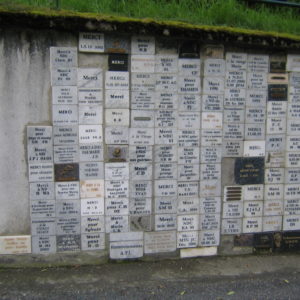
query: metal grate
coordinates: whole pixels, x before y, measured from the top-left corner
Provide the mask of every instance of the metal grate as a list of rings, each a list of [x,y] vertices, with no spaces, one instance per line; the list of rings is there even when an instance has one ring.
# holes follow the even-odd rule
[[[242,186],[225,186],[224,189],[224,201],[241,201],[242,199]]]

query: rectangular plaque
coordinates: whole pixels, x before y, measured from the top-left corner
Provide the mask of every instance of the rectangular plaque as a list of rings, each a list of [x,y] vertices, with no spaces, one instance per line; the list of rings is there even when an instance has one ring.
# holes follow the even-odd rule
[[[300,198],[296,199],[292,198],[294,199],[285,199],[284,202],[284,215],[299,215],[300,213]]]
[[[201,122],[200,121],[200,112],[179,112],[178,115],[178,128],[181,129],[200,129]]]
[[[85,143],[100,143],[104,140],[103,139],[102,125],[79,125],[79,142],[80,144]]]
[[[225,60],[223,59],[209,58],[211,59],[206,59],[204,62],[204,75],[207,76],[224,76],[225,74]]]
[[[81,235],[81,250],[84,251],[103,250],[105,249],[105,233],[93,233],[89,234],[85,234]]]
[[[283,200],[281,199],[277,199],[279,200],[269,200],[264,202],[264,216],[274,216],[283,215]]]
[[[129,186],[130,186],[129,191],[130,197],[152,197],[152,181],[130,181]]]
[[[80,217],[80,201],[78,200],[72,200],[68,199],[63,201],[64,200],[57,201],[56,206],[56,217],[59,218]]]
[[[269,117],[282,118],[286,117],[287,103],[288,102],[278,101],[268,101],[267,106],[267,116]]]
[[[155,55],[155,72],[158,73],[177,73],[178,71],[178,56],[176,55],[164,55],[158,54],[160,55]]]
[[[179,111],[200,111],[201,107],[201,97],[200,95],[190,94],[179,94],[178,97],[178,102],[179,108],[178,106]],[[175,105],[171,107],[177,107]],[[171,108],[174,109],[176,108]]]
[[[210,94],[206,95],[202,95],[202,111],[220,111],[223,109],[223,105],[224,95],[217,95]],[[186,98],[187,96],[185,95],[182,97]],[[194,111],[197,109],[189,109]],[[185,110],[187,110],[186,108]],[[200,99],[199,100],[200,102]]]
[[[58,126],[74,125],[78,124],[78,107],[75,105],[53,105],[52,108],[52,117],[53,125]]]
[[[188,232],[178,232],[177,235],[177,248],[188,248],[197,247],[198,245],[198,232],[196,231],[190,231]]]
[[[269,69],[269,56],[267,55],[249,54],[248,55],[248,59],[247,70],[250,72],[262,73],[260,72],[268,73]]]
[[[29,235],[22,235],[20,236],[1,236],[0,239],[0,254],[8,254],[6,255],[15,254],[26,254],[31,253],[31,236]]]
[[[177,212],[177,197],[155,197],[155,213],[158,214],[173,214]]]
[[[265,90],[267,87],[267,73],[249,72],[247,74],[247,87],[248,89],[261,90]]]
[[[253,246],[255,250],[256,251],[263,250],[271,252],[274,247],[274,238],[272,233],[259,233],[253,235]]]
[[[55,177],[55,181],[78,181],[79,179],[79,164],[77,163],[68,163],[66,164],[55,164],[54,167]]]
[[[270,184],[274,183],[275,184],[279,184],[284,183],[284,168],[266,168],[265,171],[265,184]]]
[[[222,130],[208,129],[203,129],[205,130],[201,130],[201,145],[204,146],[221,146],[222,144]],[[183,146],[185,145],[181,145],[179,146]]]
[[[106,181],[105,184],[105,197],[110,199],[121,198],[129,198],[129,185],[128,181]]]
[[[118,145],[123,144],[128,144],[129,142],[129,131],[128,127],[106,127],[105,130],[105,143],[108,144]]]
[[[173,144],[177,144],[177,129],[175,128],[155,128],[155,144],[166,144],[170,145]]]
[[[283,152],[285,149],[286,142],[285,141],[287,137],[284,135],[275,135],[271,134],[273,135],[267,135],[266,138],[266,151],[275,152]]]
[[[268,217],[263,217],[263,232],[268,232],[281,231],[282,229],[282,216],[266,216]]]
[[[131,53],[134,54],[152,55],[155,54],[155,37],[149,36],[132,36],[131,39]]]
[[[220,214],[206,214],[204,215],[200,215],[199,225],[199,229],[204,231],[207,230],[219,230],[220,228]]]
[[[56,236],[32,236],[31,240],[32,242],[32,253],[37,254],[44,254],[55,253],[56,251]]]
[[[179,215],[181,216],[177,216],[177,230],[180,231],[196,231],[198,228],[199,220],[199,216],[197,215]]]
[[[79,88],[78,91],[78,101],[79,105],[98,105],[102,104],[103,100],[103,93],[102,89],[98,88]]]
[[[151,231],[152,227],[152,219],[150,215],[146,216],[131,216],[129,217],[130,221],[130,230],[133,231],[137,232],[140,231],[140,232]]]
[[[127,241],[111,242],[110,245],[110,258],[113,259],[128,259],[139,258],[143,256],[143,240],[140,240],[136,241]]]
[[[156,163],[154,167],[154,179],[177,179],[177,164],[175,163]]]
[[[169,110],[176,110],[177,108],[178,97],[177,93],[171,92],[156,92],[155,95],[155,107],[156,109]]]
[[[300,104],[298,103],[289,103],[288,106],[288,119],[299,119],[300,115]],[[279,103],[281,103],[280,101]]]
[[[69,234],[67,235],[63,235],[57,236],[56,242],[57,246],[57,252],[76,252],[81,250],[81,238],[80,234]]]
[[[29,164],[28,169],[29,182],[33,182],[50,181],[54,181],[54,168],[52,163],[45,163],[43,164]]]
[[[138,198],[131,198],[129,201],[129,211],[130,215],[135,216],[139,216],[150,215],[152,210],[151,204],[152,200],[152,198],[140,197]]]
[[[282,234],[281,249],[281,250],[288,251],[299,251],[300,247],[300,235],[299,231],[294,231],[296,232],[285,232]]]
[[[242,108],[245,106],[246,100],[246,89],[233,89],[235,88],[227,89],[226,87],[225,91],[224,100],[224,107],[228,106],[229,107],[238,107]]]
[[[90,179],[88,180],[80,181],[80,197],[83,198],[100,198],[104,197],[104,180],[102,179]]]
[[[200,94],[201,90],[201,84],[200,77],[191,77],[179,76],[178,79],[178,93],[187,94]]]
[[[268,84],[268,101],[287,101],[288,91],[288,85],[286,84]]]
[[[155,91],[156,77],[154,73],[131,73],[131,91],[140,92],[153,92]]]
[[[154,145],[154,128],[130,128],[129,133],[129,144],[132,145]]]
[[[84,105],[80,105],[78,111],[79,118],[78,119],[79,124],[103,124],[103,106],[101,105],[90,105],[92,106]]]
[[[129,53],[130,47],[130,42],[128,38],[123,36],[115,35],[107,35],[105,39],[105,52],[110,53]]]
[[[300,123],[299,119],[295,120],[289,120],[288,118],[287,123],[287,134],[290,135],[300,135]]]
[[[49,235],[55,235],[56,233],[56,222],[55,218],[37,218],[31,220],[31,235],[44,235],[42,236]]]
[[[186,58],[182,58],[178,60],[178,71],[180,75],[188,76],[190,77],[195,76],[200,76],[200,59],[192,59]]]
[[[240,234],[242,231],[242,219],[238,218],[236,219],[222,219],[222,226],[221,233],[224,235]]]
[[[256,185],[252,184],[250,185],[245,185],[244,184],[242,194],[243,192],[243,200],[263,200],[264,198],[264,185],[260,184]]]
[[[130,176],[131,180],[152,180],[152,164],[146,163],[140,163],[138,164],[130,164]]]
[[[53,152],[52,145],[50,144],[42,144],[38,143],[40,144],[34,144],[36,145],[29,144],[27,148],[28,150],[28,164],[45,163],[51,163],[53,160]]]
[[[50,218],[55,217],[55,200],[31,200],[30,204],[31,208],[31,217],[32,219],[37,218]]]
[[[130,119],[129,115],[130,115],[129,109],[106,109],[105,112],[105,122],[107,126],[113,126],[117,127],[118,125],[119,127],[126,126],[124,127],[129,126]]]
[[[106,108],[129,108],[129,91],[127,90],[106,90],[105,93],[105,104]]]
[[[201,128],[204,129],[222,129],[222,119],[223,114],[218,112],[219,113],[209,112],[203,112],[202,115],[202,124]]]
[[[221,212],[221,198],[219,197],[203,197],[201,198],[200,199],[200,214],[220,214]]]
[[[116,215],[114,216],[123,215],[128,215],[129,213],[129,202],[128,198],[119,198],[117,199],[106,199],[105,208],[105,215],[107,216],[111,216]]]
[[[289,82],[291,88],[291,86],[294,87],[299,87],[300,85],[300,77],[299,72],[293,72],[289,73]]]
[[[283,230],[286,231],[291,231],[300,230],[300,215],[285,215],[283,218]]]
[[[245,110],[242,108],[236,108],[226,107],[224,110],[224,123],[244,123],[245,121]],[[260,108],[263,112],[264,112],[264,108]],[[246,123],[250,123],[252,122],[247,122],[246,120]],[[248,109],[253,109],[251,108],[250,108]],[[252,123],[254,123],[253,121]]]
[[[197,197],[194,197],[190,198],[180,198],[178,199],[177,212],[179,214],[185,214],[183,215],[192,214],[198,214],[199,212],[199,198]],[[183,231],[185,231],[184,229]]]
[[[265,141],[244,141],[244,157],[264,157],[265,155]]]
[[[219,196],[221,195],[221,183],[220,179],[216,179],[218,180],[210,180],[200,181],[200,196],[204,197]]]
[[[178,182],[178,197],[198,197],[199,193],[199,182]]]
[[[174,145],[156,145],[154,149],[154,161],[157,162],[165,163],[176,162],[177,160],[177,147]]]
[[[261,217],[263,214],[263,201],[244,201],[244,217]]]
[[[79,161],[79,149],[77,145],[57,145],[53,147],[54,155],[54,162],[55,164],[70,163],[74,163]]]
[[[129,164],[127,163],[106,163],[105,166],[105,180],[129,180]]]
[[[27,126],[27,145],[30,146],[41,146],[45,147],[47,146],[51,147],[52,145],[52,126]]]
[[[134,109],[153,110],[155,106],[155,92],[140,91],[138,92],[132,92],[131,95],[131,108]]]
[[[105,225],[104,216],[83,216],[85,217],[81,217],[81,234],[92,234],[100,232],[105,232]]]
[[[155,231],[174,230],[178,227],[177,226],[176,214],[156,214],[155,217]]]
[[[200,131],[198,130],[179,130],[177,131],[178,135],[178,146],[181,147],[199,147],[200,145]],[[167,130],[163,131],[163,129],[159,129],[159,133],[167,133]],[[174,143],[173,140],[166,140],[172,143]]]
[[[65,67],[58,67],[60,68],[51,69],[51,86],[76,86],[77,84],[77,68],[72,68],[74,67],[68,68],[70,67],[63,68]]]
[[[55,185],[55,189],[56,199],[59,200],[78,199],[79,199],[79,182],[73,182],[69,181],[71,182],[56,182]]]
[[[177,91],[177,75],[175,74],[166,74],[162,73],[160,74],[156,74],[156,91],[174,92]]]
[[[247,66],[247,53],[229,52],[227,52],[226,55],[226,69],[229,70],[246,70]]]
[[[262,217],[253,217],[249,218],[244,218],[243,221],[243,233],[254,233],[261,232],[262,230]]]
[[[288,98],[289,102],[294,103],[295,103],[299,102],[300,98],[300,87],[298,86],[289,86],[289,93]]]
[[[207,247],[218,246],[220,243],[220,230],[210,230],[208,231],[200,231],[199,234],[199,246],[203,247]]]
[[[300,182],[300,168],[285,168],[285,183],[288,184],[299,184]]]
[[[220,180],[221,178],[221,164],[201,164],[200,171],[200,180],[203,181]]]
[[[30,200],[50,200],[54,199],[54,183],[52,182],[32,182],[34,183],[30,183]]]
[[[80,32],[79,35],[79,45],[78,47],[80,52],[86,52],[103,53],[104,51],[104,35],[103,33],[91,32]]]
[[[234,236],[234,247],[253,247],[253,242],[254,234],[239,234]]]
[[[129,72],[108,71],[107,71],[105,74],[105,87],[106,89],[123,90],[128,90],[129,88]]]
[[[246,92],[246,105],[249,106],[254,106],[265,107],[267,102],[267,91],[263,90],[258,90],[248,89]]]
[[[223,205],[223,213],[222,217],[225,219],[227,218],[231,219],[236,218],[242,218],[243,216],[243,202],[239,201],[232,201],[230,202],[224,202]]]
[[[81,162],[79,168],[80,180],[97,179],[104,179],[104,166],[103,162]]]
[[[122,216],[118,215],[120,216],[106,216],[105,224],[106,232],[107,233],[129,232],[129,223],[128,216]]]
[[[77,67],[78,62],[77,61],[77,48],[75,47],[50,47],[50,62],[51,68],[62,68]]]
[[[185,164],[183,165],[178,165],[178,174],[177,176],[178,180],[185,181],[198,181],[200,177],[199,170],[199,165],[195,164]]]
[[[152,146],[142,145],[140,146],[129,146],[129,161],[132,163],[143,163],[152,162],[152,155],[153,151]]]
[[[146,232],[144,235],[144,252],[147,254],[159,253],[168,252],[172,252],[176,250],[176,231],[165,231],[161,232]]]
[[[265,108],[263,107],[246,107],[245,117],[246,119],[245,123],[264,123],[265,121],[266,114],[265,112]]]
[[[131,72],[137,72],[142,73],[140,72],[149,73],[154,73],[155,67],[155,55],[146,55],[138,54],[135,54],[131,55]]]
[[[300,59],[299,55],[292,54],[288,54],[287,57],[287,63],[286,70],[290,72],[300,72]]]
[[[200,160],[199,148],[189,147],[181,147],[179,148],[178,149],[178,163],[181,164],[197,164],[201,161]],[[204,152],[205,154],[205,149]]]
[[[97,143],[93,144],[93,143],[89,144],[80,144],[79,147],[79,157],[80,161],[103,161],[103,144]]]
[[[154,183],[154,195],[160,197],[166,197],[177,196],[177,181],[173,180],[155,180]]]
[[[201,160],[200,158],[201,163],[221,163],[221,161],[222,149],[219,147],[201,147]]]
[[[78,126],[53,126],[53,141],[54,145],[71,145],[78,144]]]
[[[128,54],[109,54],[108,57],[108,70],[111,71],[128,71]]]
[[[98,68],[78,68],[77,77],[78,82],[77,84],[78,88],[101,89],[103,88],[103,74],[102,69]]]
[[[242,70],[227,70],[225,76],[225,86],[228,88],[246,88],[246,78],[247,74],[246,71]]]
[[[142,128],[153,128],[154,126],[155,112],[151,110],[143,111],[145,110],[131,110],[131,127]]]
[[[222,156],[225,157],[238,157],[243,156],[243,150],[244,142],[242,141],[224,141],[222,147]]]
[[[224,92],[225,81],[223,77],[204,77],[203,82],[203,93],[206,94],[223,94]]]
[[[104,215],[104,198],[84,198],[80,200],[81,204],[81,216],[89,216],[100,215]]]

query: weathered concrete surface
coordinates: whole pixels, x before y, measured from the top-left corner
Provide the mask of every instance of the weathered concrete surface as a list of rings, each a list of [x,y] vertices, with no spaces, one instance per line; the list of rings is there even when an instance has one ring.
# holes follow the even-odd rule
[[[69,33],[60,33],[52,31],[44,31],[1,29],[0,34],[0,137],[1,144],[0,151],[0,235],[17,235],[30,233],[30,226],[27,167],[26,158],[26,146],[25,142],[26,134],[25,128],[29,123],[42,124],[50,124],[50,109],[51,105],[50,90],[49,47],[57,45],[72,46],[77,45],[77,36]]]
[[[275,256],[247,256],[202,258],[171,261],[117,263],[98,266],[62,268],[20,269],[0,269],[0,299],[7,299],[216,299],[247,299],[251,300],[268,299],[299,299],[300,262],[299,255]]]

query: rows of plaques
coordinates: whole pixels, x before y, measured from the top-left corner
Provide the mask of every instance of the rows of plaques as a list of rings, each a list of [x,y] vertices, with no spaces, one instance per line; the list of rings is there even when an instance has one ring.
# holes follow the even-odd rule
[[[181,257],[190,256],[188,248],[196,248],[192,255],[216,254],[221,235],[233,235],[300,230],[300,56],[294,55],[280,56],[234,52],[224,53],[223,47],[211,46],[200,48],[197,42],[181,42],[179,46],[169,41],[162,42],[152,37],[134,36],[130,39],[94,33],[80,33],[78,47],[50,47],[50,58],[52,101],[52,126],[27,126],[27,136],[31,218],[32,252],[37,253],[102,250],[108,248],[112,259],[137,258],[150,253],[171,252],[181,248]],[[81,67],[81,59],[86,59],[98,66],[99,52],[105,61],[102,67]]]

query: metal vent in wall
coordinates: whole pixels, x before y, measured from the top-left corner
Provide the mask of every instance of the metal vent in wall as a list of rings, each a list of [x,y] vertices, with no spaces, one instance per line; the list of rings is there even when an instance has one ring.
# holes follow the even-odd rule
[[[225,186],[224,189],[224,201],[241,201],[242,199],[242,186]]]

